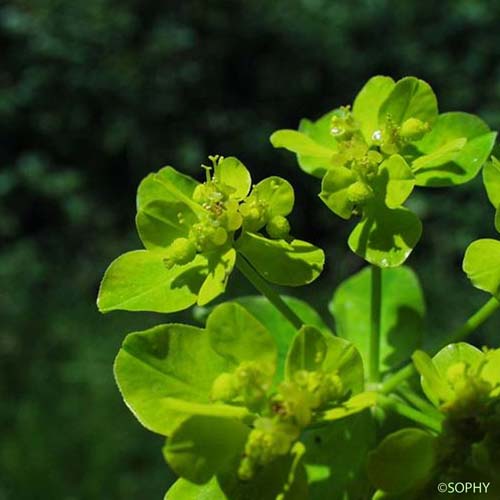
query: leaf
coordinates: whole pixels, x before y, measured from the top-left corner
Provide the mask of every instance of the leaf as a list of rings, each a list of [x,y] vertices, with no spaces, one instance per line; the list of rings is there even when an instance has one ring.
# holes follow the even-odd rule
[[[339,110],[332,110],[324,115],[314,122],[307,119],[301,119],[299,126],[299,131],[309,137],[317,143],[334,152],[339,148],[331,133],[331,121],[333,116]],[[329,158],[321,157],[315,157],[314,155],[300,154],[297,155],[297,160],[301,169],[311,175],[321,178],[331,166],[331,153]]]
[[[405,202],[412,192],[415,185],[415,178],[411,169],[404,159],[399,155],[392,155],[380,165],[376,182],[378,190],[382,192],[385,199],[385,204],[390,208],[398,208]]]
[[[283,129],[275,132],[271,135],[270,140],[271,144],[276,148],[284,148],[299,155],[317,158],[328,163],[335,149],[323,146],[304,133],[295,130]]]
[[[369,146],[373,142],[372,137],[374,132],[379,129],[379,123],[378,116],[380,107],[395,86],[395,82],[392,78],[384,76],[376,76],[369,79],[355,98],[353,106],[353,114],[356,121],[360,124],[360,128],[365,140]]]
[[[479,289],[490,293],[500,300],[500,241],[489,239],[481,239],[474,242],[467,248],[463,262],[463,269],[474,286]]]
[[[190,207],[181,201],[166,200],[154,200],[142,206],[138,212],[136,218],[136,224],[139,235],[146,249],[160,249],[168,247],[175,239],[182,237],[188,238],[190,227],[198,221],[197,217]]]
[[[272,335],[277,344],[278,352],[278,364],[275,378],[279,380],[283,380],[284,372],[285,360],[290,346],[296,334],[296,330],[290,323],[265,297],[250,297],[237,298],[236,301],[246,309],[265,326]],[[301,318],[304,323],[315,327],[327,336],[333,335],[320,316],[310,305],[303,301],[292,297],[282,296],[282,298],[289,307]]]
[[[404,263],[419,240],[422,232],[422,226],[420,220],[410,211],[404,208],[390,209],[378,203],[365,207],[365,213],[362,219],[356,226],[349,237],[348,244],[352,251],[370,263],[382,267],[395,267]]]
[[[213,382],[219,374],[228,371],[230,367],[227,361],[212,350],[208,333],[204,330],[186,325],[171,324],[158,326],[148,330],[127,335],[115,361],[114,368],[115,377],[121,393],[128,406],[142,425],[152,431],[167,436],[184,420],[193,415],[219,416],[243,419],[248,416],[248,411],[241,407],[210,403],[209,396]]]
[[[399,365],[411,356],[414,350],[419,347],[423,333],[423,322],[425,314],[425,305],[422,290],[417,276],[410,268],[406,267],[382,269],[382,292],[380,346],[381,370],[386,371]],[[353,343],[359,350],[366,366],[369,356],[370,323],[371,311],[371,269],[367,267],[361,271],[345,280],[335,291],[333,298],[329,305],[329,309],[335,320],[337,335]]]
[[[436,96],[429,85],[422,80],[412,77],[407,77],[398,81],[380,107],[378,116],[380,124],[385,124],[389,117],[394,124],[400,125],[409,118],[415,118],[431,124],[435,121],[438,113]]]
[[[485,164],[483,170],[483,180],[484,184],[487,194],[488,198],[494,207],[497,209],[500,207],[500,162],[496,157],[491,157],[490,161]]]
[[[375,451],[371,452],[368,457],[368,474],[375,487],[387,492],[396,494],[405,492],[421,486],[431,479],[434,467],[438,461],[437,440],[433,435],[425,431],[415,428],[408,428],[396,432],[386,437]]]
[[[348,193],[349,188],[356,180],[356,175],[349,169],[345,167],[334,167],[327,171],[322,181],[322,189],[319,196],[324,203],[336,214],[345,219],[350,219],[354,207],[354,203],[349,200]]]
[[[338,372],[343,384],[344,388],[354,394],[360,392],[364,387],[364,375],[363,362],[360,353],[352,343],[344,339],[334,336],[326,336],[325,339],[327,343],[327,351],[325,359],[322,365],[322,369],[327,372]]]
[[[231,194],[231,198],[238,200],[243,200],[249,193],[251,186],[251,177],[249,171],[241,161],[234,157],[226,157],[215,166],[215,180],[233,188],[234,192]]]
[[[192,202],[192,195],[196,187],[199,183],[192,178],[179,172],[172,167],[167,166],[155,173],[150,174],[142,180],[139,186],[137,194],[137,210],[140,210],[152,201],[183,201],[193,208],[193,205],[197,206],[199,210],[203,210],[200,206]]]
[[[322,422],[342,419],[360,412],[370,407],[375,406],[377,393],[375,392],[363,392],[352,397],[340,405],[333,408],[322,413],[319,419]]]
[[[434,364],[428,354],[422,351],[416,351],[412,356],[413,363],[421,376],[421,382],[423,390],[426,395],[436,406],[440,406],[440,401],[448,401],[453,399],[453,393],[445,380],[444,380]]]
[[[319,370],[322,366],[327,354],[327,343],[322,332],[311,326],[304,325],[297,333],[290,347],[286,361],[286,377],[293,380],[293,375],[298,371],[304,370],[312,372]]]
[[[293,188],[289,182],[277,176],[271,176],[258,183],[252,190],[251,196],[255,196],[266,203],[267,209],[267,214],[270,218],[277,215],[286,216],[292,211],[294,204],[294,193]]]
[[[343,419],[331,422],[325,427],[307,430],[303,433],[303,441],[307,451],[304,458],[312,499],[344,500],[368,498],[370,487],[366,473],[366,457],[369,451],[374,447],[376,438],[376,423],[369,411],[364,411]]]
[[[198,293],[197,304],[202,306],[210,302],[225,291],[228,279],[234,267],[236,258],[236,251],[232,248],[227,249],[218,249],[204,255],[207,260],[207,275]]]
[[[164,500],[227,500],[227,498],[221,490],[215,477],[208,482],[202,485],[198,485],[190,482],[182,478],[178,479],[169,489],[165,495]]]
[[[164,266],[162,253],[158,252],[140,250],[126,253],[114,260],[108,268],[102,280],[97,301],[98,308],[102,312],[108,312],[113,310],[146,311],[168,313],[182,310],[188,308],[196,302],[197,293],[206,275],[206,260],[199,254],[191,263],[181,266],[175,266],[169,270]]]
[[[415,144],[416,149],[420,157],[412,163],[417,185],[432,187],[444,187],[462,184],[474,178],[488,157],[494,145],[496,136],[483,121],[476,116],[467,113],[457,112],[440,114],[429,133],[425,135],[423,139]]]
[[[423,391],[434,404],[438,405],[439,401],[449,401],[456,398],[452,386],[448,384],[447,374],[450,367],[460,362],[463,362],[472,367],[476,367],[484,358],[484,354],[478,349],[466,343],[462,342],[458,343],[450,344],[439,351],[432,359],[432,364],[433,370],[428,366],[429,361],[420,352],[414,353],[418,356],[414,360],[416,366],[421,375],[421,383]],[[422,365],[424,360],[425,366]],[[439,377],[439,381],[435,380]]]
[[[212,349],[235,367],[245,361],[257,361],[263,365],[276,366],[277,348],[274,340],[267,329],[250,313],[242,306],[236,303],[225,303],[216,307],[208,317],[206,327],[209,333]]]
[[[235,458],[242,455],[247,437],[250,431],[249,427],[236,420],[225,418],[205,416],[193,416],[181,423],[179,427],[174,430],[163,449],[164,456],[169,465],[175,473],[193,483],[200,484],[208,482],[212,476],[228,467]]]
[[[259,235],[251,233],[245,233],[237,240],[237,249],[266,280],[279,285],[292,286],[302,286],[315,280],[322,271],[324,263],[324,254],[322,250],[307,242],[295,239],[290,242],[283,240],[271,240]]]

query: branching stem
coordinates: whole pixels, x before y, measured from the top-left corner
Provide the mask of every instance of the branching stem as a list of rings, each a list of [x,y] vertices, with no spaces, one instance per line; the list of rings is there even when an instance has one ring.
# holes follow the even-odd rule
[[[446,337],[446,341],[442,343],[442,346],[463,340],[472,333],[480,326],[495,312],[500,308],[500,302],[495,298],[491,298],[460,327],[455,330]],[[410,363],[391,376],[382,384],[381,393],[390,393],[400,385],[404,381],[416,373],[414,365]],[[439,349],[434,350],[436,353]]]
[[[262,278],[248,262],[248,261],[238,253],[236,262],[236,266],[245,277],[256,289],[258,291],[267,298],[270,302],[296,329],[300,329],[304,323],[298,315],[290,308],[276,291]]]

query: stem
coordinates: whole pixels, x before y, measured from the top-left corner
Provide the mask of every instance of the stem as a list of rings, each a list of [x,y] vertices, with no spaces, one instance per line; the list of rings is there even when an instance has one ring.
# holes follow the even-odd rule
[[[381,268],[372,264],[371,271],[371,329],[370,344],[369,367],[369,381],[373,383],[379,382],[380,378],[380,368],[379,364],[380,352],[380,327],[381,309],[382,295],[381,291],[382,283]]]
[[[448,335],[445,342],[441,344],[441,347],[431,352],[439,351],[440,348],[452,343],[458,342],[463,340],[485,322],[493,313],[499,309],[500,303],[496,298],[491,298],[461,326]],[[389,378],[382,384],[381,393],[388,393],[394,390],[400,384],[416,372],[414,365],[411,363],[401,369]]]
[[[304,323],[300,318],[284,301],[281,297],[255,270],[240,254],[237,254],[236,266],[245,277],[256,289],[258,291],[268,299],[271,303],[296,329],[300,329]]]
[[[428,414],[433,415],[438,418],[441,418],[441,413],[431,404],[427,401],[422,398],[417,394],[409,387],[405,384],[397,389],[397,392],[405,399],[419,410],[423,412]]]
[[[379,404],[383,407],[391,410],[409,419],[426,426],[431,429],[437,432],[441,432],[441,424],[438,420],[431,416],[414,409],[401,402],[387,396],[379,394],[377,398]]]

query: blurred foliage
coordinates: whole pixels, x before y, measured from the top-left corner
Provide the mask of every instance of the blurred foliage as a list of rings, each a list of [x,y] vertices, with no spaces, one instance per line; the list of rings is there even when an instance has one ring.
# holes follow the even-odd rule
[[[101,318],[93,305],[100,276],[111,258],[137,245],[133,229],[135,187],[143,176],[167,163],[199,176],[199,165],[209,153],[236,154],[247,164],[256,180],[273,173],[284,176],[296,187],[298,206],[292,222],[298,235],[326,248],[329,266],[317,285],[296,291],[298,295],[317,293],[315,301],[324,313],[333,288],[363,263],[346,249],[348,225],[333,217],[317,198],[318,184],[300,173],[289,155],[272,150],[267,137],[277,128],[294,127],[302,116],[314,118],[330,108],[350,101],[363,82],[373,74],[416,75],[432,83],[444,111],[458,109],[479,114],[494,128],[500,128],[500,33],[497,28],[500,6],[498,1],[447,0],[431,3],[378,0],[247,0],[187,0],[180,2],[93,0],[70,2],[62,0],[13,0],[0,4],[0,131],[0,377],[0,500],[161,498],[172,478],[158,453],[159,441],[140,428],[121,401],[112,377],[112,361],[125,332],[167,320],[159,315],[116,314]],[[475,238],[493,236],[493,216],[479,179],[465,187],[414,194],[411,207],[424,219],[424,237],[410,261],[422,279],[430,312],[429,331],[432,336],[458,324],[487,297],[473,290],[459,270],[464,247]],[[498,346],[498,317],[484,328],[482,338]],[[233,295],[250,291],[238,280],[231,285]]]

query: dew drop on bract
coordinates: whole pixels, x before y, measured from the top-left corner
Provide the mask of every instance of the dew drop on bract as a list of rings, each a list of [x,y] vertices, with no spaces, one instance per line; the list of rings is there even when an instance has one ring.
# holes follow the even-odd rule
[[[372,135],[372,140],[378,142],[382,140],[382,134],[381,130],[375,130]]]

